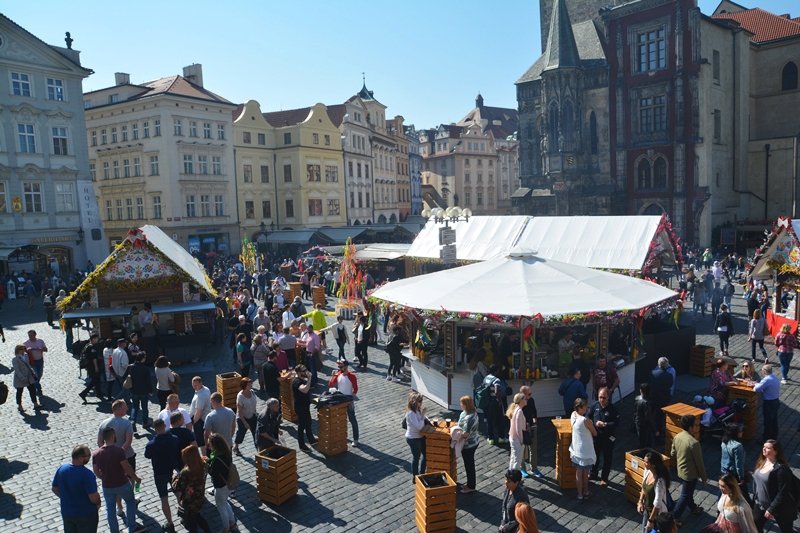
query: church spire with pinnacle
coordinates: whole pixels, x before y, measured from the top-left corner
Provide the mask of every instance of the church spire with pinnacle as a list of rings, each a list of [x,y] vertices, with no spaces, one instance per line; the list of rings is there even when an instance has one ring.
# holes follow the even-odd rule
[[[545,62],[544,71],[558,68],[580,68],[580,59],[570,19],[566,5],[566,0],[556,0],[552,11],[549,35],[545,52]]]

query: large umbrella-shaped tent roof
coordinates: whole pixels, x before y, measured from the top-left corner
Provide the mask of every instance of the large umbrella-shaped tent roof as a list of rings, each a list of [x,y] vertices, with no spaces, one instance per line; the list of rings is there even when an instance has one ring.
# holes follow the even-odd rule
[[[391,282],[372,293],[373,297],[405,306],[426,310],[521,316],[550,316],[640,309],[676,296],[674,291],[644,280],[541,258],[523,250],[514,250],[506,256],[447,270]]]

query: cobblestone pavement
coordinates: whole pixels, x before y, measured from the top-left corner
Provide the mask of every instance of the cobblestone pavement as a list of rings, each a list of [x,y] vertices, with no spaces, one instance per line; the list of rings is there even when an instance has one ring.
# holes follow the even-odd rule
[[[298,496],[278,508],[259,503],[256,493],[252,442],[242,445],[244,456],[236,458],[242,480],[232,504],[241,530],[253,532],[313,531],[320,532],[414,531],[414,510],[408,448],[400,424],[410,383],[394,383],[383,380],[388,361],[383,350],[370,348],[370,371],[358,373],[360,389],[357,411],[361,434],[360,447],[330,459],[315,451],[298,454],[300,485]],[[11,385],[10,365],[14,344],[24,341],[29,327],[35,328],[48,345],[43,383],[45,409],[36,414],[31,408],[24,416],[17,412],[12,395],[0,409],[0,482],[5,490],[0,496],[0,532],[47,532],[62,531],[58,500],[50,491],[52,476],[59,464],[68,461],[72,446],[82,442],[94,447],[98,424],[110,414],[107,406],[93,401],[83,406],[77,395],[81,387],[76,360],[65,351],[63,334],[45,325],[41,308],[29,311],[21,301],[9,301],[0,312],[7,339],[0,358],[0,378]],[[638,531],[639,516],[624,498],[624,451],[635,448],[634,438],[624,426],[619,431],[611,482],[607,488],[594,487],[591,501],[578,503],[574,491],[561,492],[554,480],[554,433],[550,423],[544,419],[539,433],[540,467],[546,479],[525,481],[542,530],[550,532],[596,531],[611,527],[619,531]],[[477,451],[478,493],[457,496],[457,524],[460,531],[496,531],[501,516],[502,474],[507,467],[508,448],[489,446],[483,441]],[[155,533],[163,520],[149,465],[143,454],[147,434],[141,430],[134,442],[142,484],[139,521]],[[781,439],[794,466],[800,466],[800,436],[797,417],[799,372],[794,368],[796,380],[782,388]],[[231,370],[231,358],[227,351],[214,346],[198,348],[206,362],[179,367],[183,385],[181,400],[186,405],[191,399],[190,378],[197,373],[213,386],[215,373]],[[713,484],[701,487],[695,497],[706,513],[688,518],[685,530],[696,531],[715,518],[718,491]],[[691,311],[686,311],[682,321],[698,326],[698,343],[717,345],[709,317],[695,319]],[[707,381],[680,375],[676,400],[686,399],[705,388]],[[704,442],[705,463],[712,480],[719,472],[719,445],[709,440]],[[750,354],[744,334],[732,337],[731,354],[739,360]],[[221,530],[218,514],[210,501],[203,510],[215,531]],[[735,302],[736,331],[745,331],[743,300]],[[748,464],[752,464],[759,450],[758,441],[746,442]],[[629,421],[632,411],[632,396],[622,403],[623,418]],[[290,446],[296,448],[294,424],[287,424]],[[427,401],[428,415],[439,414],[435,405]],[[107,531],[105,512],[101,510],[101,531]],[[158,404],[151,404],[150,416],[157,412]],[[329,375],[332,365],[330,358],[324,372]],[[463,465],[459,464],[459,477],[464,477]],[[680,488],[672,485],[675,498]]]

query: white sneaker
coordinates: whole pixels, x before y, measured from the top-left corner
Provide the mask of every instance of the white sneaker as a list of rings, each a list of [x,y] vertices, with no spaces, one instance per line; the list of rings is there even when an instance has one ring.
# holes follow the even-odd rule
[[[395,376],[394,378],[393,376],[393,381],[399,383],[403,382],[402,381],[399,377]]]
[[[785,379],[781,379],[780,383],[785,385],[786,383],[787,385],[787,380]]]
[[[386,377],[386,381],[392,381],[392,376],[388,375]]]

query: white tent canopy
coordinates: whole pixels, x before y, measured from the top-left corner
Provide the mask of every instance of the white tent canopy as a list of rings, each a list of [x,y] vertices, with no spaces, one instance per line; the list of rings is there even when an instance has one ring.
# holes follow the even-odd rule
[[[474,261],[481,261],[505,255],[516,242],[530,217],[526,216],[475,216],[466,221],[462,220],[448,225],[456,230],[456,242],[457,260]],[[410,257],[434,259],[440,259],[439,229],[445,225],[429,220],[414,240],[406,255]]]
[[[376,290],[371,296],[390,302],[419,309],[519,316],[548,316],[594,312],[608,312],[640,309],[676,296],[674,291],[644,280],[541,258],[529,252],[516,249],[507,256],[447,270],[391,282]]]

